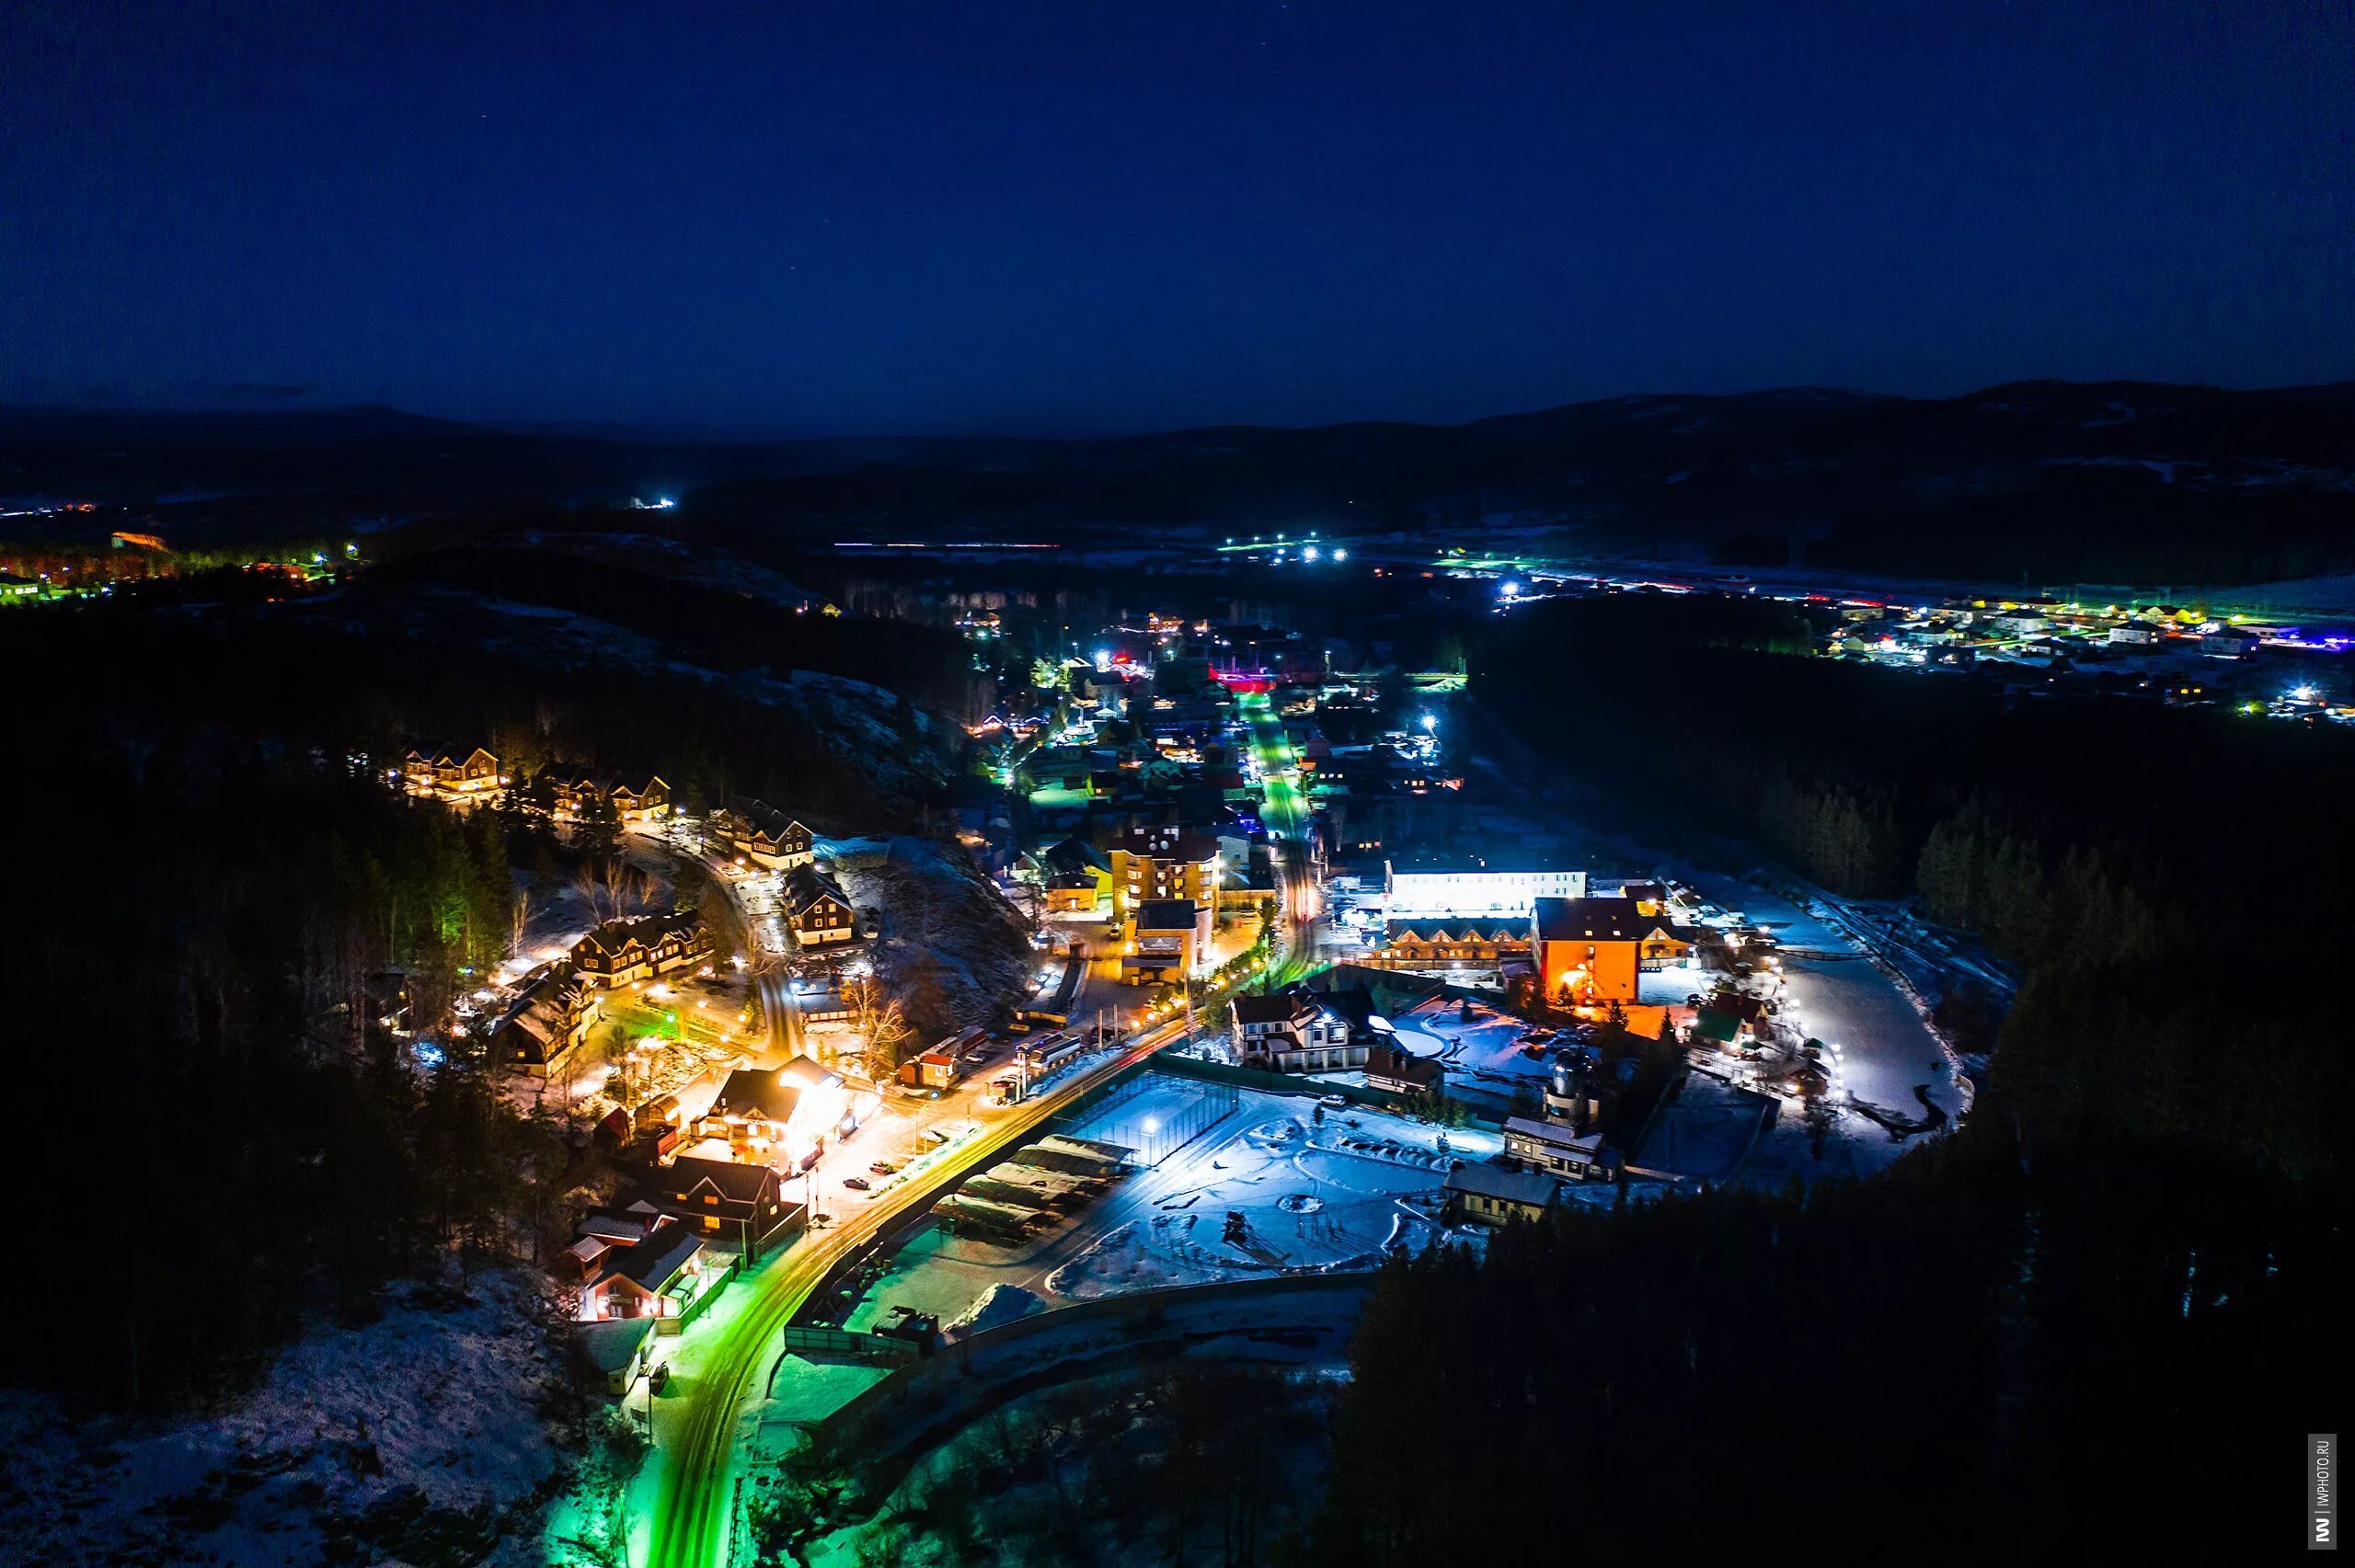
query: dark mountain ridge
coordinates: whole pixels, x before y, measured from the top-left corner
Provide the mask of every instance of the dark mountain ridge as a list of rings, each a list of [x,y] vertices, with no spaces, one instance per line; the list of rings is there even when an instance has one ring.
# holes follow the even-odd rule
[[[316,491],[364,496],[388,512],[524,496],[574,501],[693,493],[685,518],[724,534],[820,535],[849,522],[936,534],[1016,528],[1055,538],[1115,527],[1178,532],[1313,527],[1353,534],[1406,529],[1435,538],[1502,526],[1563,528],[1586,551],[1673,555],[1734,549],[1799,551],[1827,564],[1938,574],[2225,582],[2355,567],[2355,383],[2262,391],[2146,383],[2025,381],[1936,400],[1805,387],[1732,395],[1639,394],[1447,426],[1368,421],[1304,429],[1223,425],[1103,439],[882,438],[749,443],[634,441],[463,424],[377,408],[236,413],[0,409],[0,492],[137,503],[168,496]]]

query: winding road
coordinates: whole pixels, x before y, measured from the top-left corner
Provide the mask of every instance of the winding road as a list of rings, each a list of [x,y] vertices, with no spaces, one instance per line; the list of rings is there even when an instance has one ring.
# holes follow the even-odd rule
[[[728,1562],[728,1533],[733,1512],[731,1473],[736,1426],[745,1401],[768,1357],[782,1352],[780,1332],[839,1262],[890,1229],[901,1218],[935,1201],[969,1173],[994,1162],[1045,1126],[1074,1100],[1182,1037],[1182,1022],[1172,1020],[1134,1037],[1120,1054],[1065,1080],[1051,1092],[1010,1110],[938,1167],[863,1206],[846,1222],[795,1242],[784,1263],[758,1283],[761,1295],[719,1329],[693,1379],[674,1374],[684,1412],[664,1416],[676,1436],[654,1507],[649,1562],[658,1568],[718,1568]]]
[[[838,1227],[805,1234],[756,1286],[761,1294],[720,1326],[695,1374],[674,1373],[667,1400],[685,1408],[666,1419],[668,1463],[652,1505],[649,1568],[725,1568],[733,1507],[732,1469],[737,1425],[748,1396],[770,1357],[782,1353],[781,1332],[838,1264],[949,1190],[968,1173],[994,1162],[1050,1123],[1078,1098],[1186,1036],[1182,1014],[1134,1035],[1121,1051],[989,1121],[983,1132],[924,1175],[876,1195]],[[1277,841],[1275,868],[1284,917],[1279,934],[1281,961],[1269,978],[1283,984],[1315,967],[1318,889],[1308,838],[1311,807],[1286,772],[1296,762],[1281,719],[1264,694],[1242,699],[1266,793],[1262,818]],[[762,954],[754,967],[774,1047],[788,1052],[799,1048],[799,1016],[782,955]],[[765,911],[749,907],[738,881],[707,857],[756,933]]]

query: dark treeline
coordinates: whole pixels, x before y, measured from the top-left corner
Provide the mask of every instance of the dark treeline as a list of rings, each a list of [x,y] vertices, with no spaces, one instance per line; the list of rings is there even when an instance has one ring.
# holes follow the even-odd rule
[[[609,561],[497,542],[484,546],[440,549],[407,557],[382,568],[386,580],[446,584],[583,614],[655,637],[687,659],[728,671],[766,667],[781,674],[798,669],[868,681],[961,722],[978,717],[987,698],[972,679],[963,645],[949,632],[861,616],[832,616],[724,590],[625,569]]]
[[[2355,569],[2355,502],[2342,493],[2172,482],[2143,467],[2114,465],[2052,466],[2016,488],[1994,494],[1947,494],[1909,508],[1861,509],[1840,517],[1828,535],[1807,543],[1810,563],[1910,577],[1921,575],[2045,586],[2082,582],[2206,585],[2272,581]]]
[[[102,712],[134,732],[194,717],[262,741],[396,761],[408,739],[450,746],[489,745],[512,771],[534,772],[556,761],[633,773],[658,772],[695,807],[735,791],[788,802],[822,831],[904,826],[915,820],[922,790],[941,774],[948,737],[921,731],[902,706],[891,759],[908,784],[896,789],[878,775],[878,756],[846,738],[694,674],[603,662],[557,663],[527,647],[532,623],[503,618],[495,647],[460,610],[422,601],[404,584],[362,577],[332,605],[216,610],[184,617],[146,616],[105,601],[48,606],[11,618],[0,655],[29,660],[18,669],[81,671],[104,700]]]
[[[365,1313],[380,1281],[423,1268],[452,1245],[534,1257],[560,1226],[563,1192],[583,1174],[558,1127],[516,1116],[455,1041],[442,1069],[423,1071],[371,1023],[400,970],[417,1019],[437,1019],[465,976],[508,953],[516,863],[548,859],[551,848],[498,810],[458,818],[386,787],[405,738],[492,746],[516,772],[557,760],[664,775],[691,801],[735,789],[764,794],[825,829],[907,827],[942,775],[936,743],[910,730],[884,744],[825,733],[694,674],[547,662],[523,636],[496,646],[412,588],[362,580],[326,601],[157,609],[107,600],[42,607],[0,618],[16,750],[0,796],[18,831],[18,894],[0,915],[0,971],[18,1025],[10,1031],[38,1186],[86,1195],[60,1212],[79,1242],[41,1308],[71,1310],[76,1354],[23,1361],[15,1377],[113,1404],[154,1409],[233,1382],[316,1310]],[[897,789],[878,784],[883,762],[896,766]]]
[[[2044,1160],[1996,1138],[1964,1138],[1911,1156],[1886,1176],[1792,1196],[1722,1192],[1609,1212],[1575,1208],[1495,1238],[1483,1263],[1446,1251],[1388,1265],[1351,1345],[1353,1369],[1333,1426],[1329,1492],[1309,1560],[1356,1568],[1491,1562],[1534,1538],[1559,1540],[1565,1557],[1695,1561],[1752,1553],[1763,1532],[1818,1543],[1836,1559],[1890,1552],[1935,1562],[2061,1555],[2091,1535],[2122,1556],[2160,1546],[2159,1561],[2186,1561],[2292,1528],[2285,1475],[2306,1422],[2345,1406],[2344,1363],[2327,1354],[2343,1242],[2326,1214],[2267,1177],[2231,1182],[2181,1159]]]
[[[2325,1353],[2345,1264],[2345,1054],[2303,987],[2269,979],[2263,963],[2290,929],[2301,951],[2338,952],[2349,922],[2329,901],[2347,857],[2354,751],[2341,736],[2121,704],[2005,706],[1970,680],[1878,671],[1774,654],[1775,609],[1691,603],[1657,612],[1565,601],[1518,612],[1474,653],[1475,692],[1549,761],[1662,829],[1673,819],[1750,835],[1847,892],[1919,893],[1939,917],[1973,927],[2022,962],[2027,974],[1969,1126],[1872,1180],[1782,1195],[1716,1192],[1601,1213],[1577,1209],[1498,1237],[1482,1262],[1442,1251],[1387,1267],[1353,1346],[1315,1559],[1364,1565],[1494,1561],[1541,1511],[1586,1553],[1665,1552],[1673,1560],[1751,1547],[1763,1528],[1954,1561],[2066,1551],[2090,1530],[2114,1553],[2159,1547],[2173,1560],[2289,1528],[2284,1479],[2300,1434],[2344,1405],[2345,1367]],[[1400,1454],[1437,1456],[1430,1484],[1399,1484]]]
[[[2329,1116],[2349,1099],[2344,1056],[2313,1023],[2311,998],[2262,977],[2292,893],[2355,861],[2355,739],[2338,732],[2121,701],[2005,703],[1991,684],[1767,653],[1775,608],[1708,600],[1657,604],[1627,599],[1553,601],[1513,613],[1475,653],[1474,692],[1551,762],[1663,829],[1694,822],[1753,841],[1836,892],[1878,898],[1920,893],[1933,918],[1979,933],[2026,971],[1988,1085],[1995,1108],[2031,1103],[2050,1127],[2259,1149],[2285,1173],[2317,1177],[2337,1169],[2338,1139]],[[2349,921],[2328,903],[2301,902],[2300,944],[2334,952]]]
[[[1390,661],[1413,669],[1461,667],[1460,605],[1487,585],[1387,569],[1377,577],[1371,563],[1287,564],[1231,560],[1212,569],[1182,555],[1114,571],[1085,563],[1062,549],[966,561],[876,552],[850,554],[798,547],[790,532],[750,522],[707,521],[689,505],[694,536],[764,564],[861,614],[947,625],[969,609],[997,611],[1004,618],[1009,648],[1025,656],[1066,652],[1069,641],[1120,621],[1139,624],[1153,612],[1299,631],[1304,638],[1344,636],[1363,654],[1378,640]],[[1074,550],[1105,545],[1100,533],[1068,542]]]
[[[320,757],[289,756],[199,723],[132,732],[92,707],[42,712],[44,740],[71,768],[10,769],[0,790],[19,833],[20,896],[0,906],[0,944],[13,1013],[26,1027],[14,1042],[38,1179],[79,1244],[47,1274],[48,1310],[70,1310],[74,1355],[19,1358],[15,1376],[114,1404],[153,1408],[233,1379],[318,1308],[364,1314],[375,1286],[452,1242],[533,1256],[556,1228],[568,1150],[554,1127],[519,1119],[463,1061],[419,1075],[371,1023],[372,978],[403,966],[420,1010],[447,1000],[462,968],[504,956],[511,884],[500,825],[487,814],[463,823]]]

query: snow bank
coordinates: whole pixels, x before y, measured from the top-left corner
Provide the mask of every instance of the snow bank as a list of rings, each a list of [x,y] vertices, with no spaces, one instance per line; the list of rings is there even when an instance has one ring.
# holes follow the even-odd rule
[[[1007,1284],[994,1284],[990,1287],[949,1327],[957,1332],[977,1332],[997,1327],[1045,1308],[1045,1303],[1032,1292],[1020,1287]]]
[[[38,1395],[0,1395],[0,1421],[11,1434],[0,1503],[0,1558],[54,1565],[110,1563],[289,1565],[333,1561],[536,1562],[538,1516],[559,1479],[564,1447],[541,1413],[571,1404],[574,1380],[536,1283],[517,1274],[489,1273],[459,1285],[395,1287],[383,1317],[361,1328],[320,1327],[281,1353],[257,1389],[216,1412],[158,1426],[108,1418],[75,1425]]]

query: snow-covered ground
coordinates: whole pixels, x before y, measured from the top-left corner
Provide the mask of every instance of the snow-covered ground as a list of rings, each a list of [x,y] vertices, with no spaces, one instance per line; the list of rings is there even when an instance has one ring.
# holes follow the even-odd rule
[[[621,565],[654,575],[758,599],[789,609],[822,603],[823,598],[794,584],[773,570],[703,541],[694,544],[656,534],[550,532],[534,530],[523,534],[523,544],[540,554],[568,554]]]
[[[1507,1089],[1535,1086],[1546,1077],[1548,1063],[1525,1056],[1522,1043],[1533,1025],[1486,1004],[1434,998],[1391,1020],[1402,1047],[1419,1056],[1436,1058],[1445,1065],[1452,1083],[1465,1080],[1496,1084]]]
[[[1472,1129],[1446,1130],[1361,1107],[1319,1109],[1312,1096],[1239,1091],[1236,1110],[1152,1168],[1127,1175],[1107,1196],[1017,1246],[927,1230],[903,1248],[846,1320],[855,1331],[902,1303],[953,1322],[992,1286],[1017,1286],[1051,1305],[1161,1287],[1273,1276],[1288,1270],[1339,1270],[1373,1266],[1387,1245],[1422,1247],[1430,1237],[1451,1160],[1484,1161],[1501,1151],[1499,1135]],[[1173,1127],[1212,1093],[1210,1085],[1156,1074],[1146,1093],[1077,1125],[1074,1135],[1113,1140],[1135,1137],[1148,1120]],[[1230,1210],[1246,1219],[1239,1241],[1224,1239]]]
[[[802,727],[814,743],[858,760],[883,795],[938,783],[938,759],[902,734],[898,696],[862,681],[803,670],[724,672],[681,658],[656,637],[590,615],[548,606],[500,599],[454,587],[420,586],[396,602],[403,632],[468,643],[488,653],[558,666],[612,666],[649,674],[677,676],[728,689]],[[293,608],[301,615],[348,622],[348,606],[321,597],[299,601]],[[913,721],[919,731],[930,727],[931,716],[917,712]]]
[[[944,1011],[955,1025],[985,1023],[1002,1003],[1025,992],[1040,960],[1028,944],[1023,916],[959,848],[926,839],[869,837],[819,840],[816,850],[833,869],[846,897],[860,910],[879,911],[882,936],[867,947],[867,957],[887,987],[902,988],[920,974],[942,988]]]
[[[1938,1042],[1911,1001],[1866,959],[1845,934],[1785,898],[1731,876],[1697,872],[1689,878],[1706,897],[1728,909],[1738,909],[1776,938],[1784,949],[1784,1019],[1806,1036],[1841,1045],[1846,1090],[1852,1098],[1909,1121],[1925,1115],[1916,1086],[1951,1119],[1963,1114],[1964,1097],[1946,1062]],[[1839,1114],[1835,1135],[1853,1145],[1857,1170],[1884,1168],[1906,1145],[1852,1108]],[[1799,956],[1794,949],[1821,956]]]
[[[1731,1179],[1741,1170],[1766,1131],[1779,1121],[1779,1104],[1767,1096],[1733,1087],[1697,1072],[1688,1077],[1676,1099],[1661,1108],[1644,1141],[1638,1162],[1643,1169],[1690,1180],[1717,1182]]]
[[[11,1436],[0,1457],[0,1562],[57,1565],[113,1563],[273,1565],[334,1561],[539,1562],[538,1520],[561,1471],[569,1443],[543,1412],[570,1406],[577,1384],[538,1284],[520,1273],[490,1272],[433,1287],[395,1286],[380,1320],[362,1327],[319,1326],[281,1353],[255,1389],[212,1412],[160,1425],[108,1418],[75,1424],[37,1395],[0,1395],[0,1421]]]

